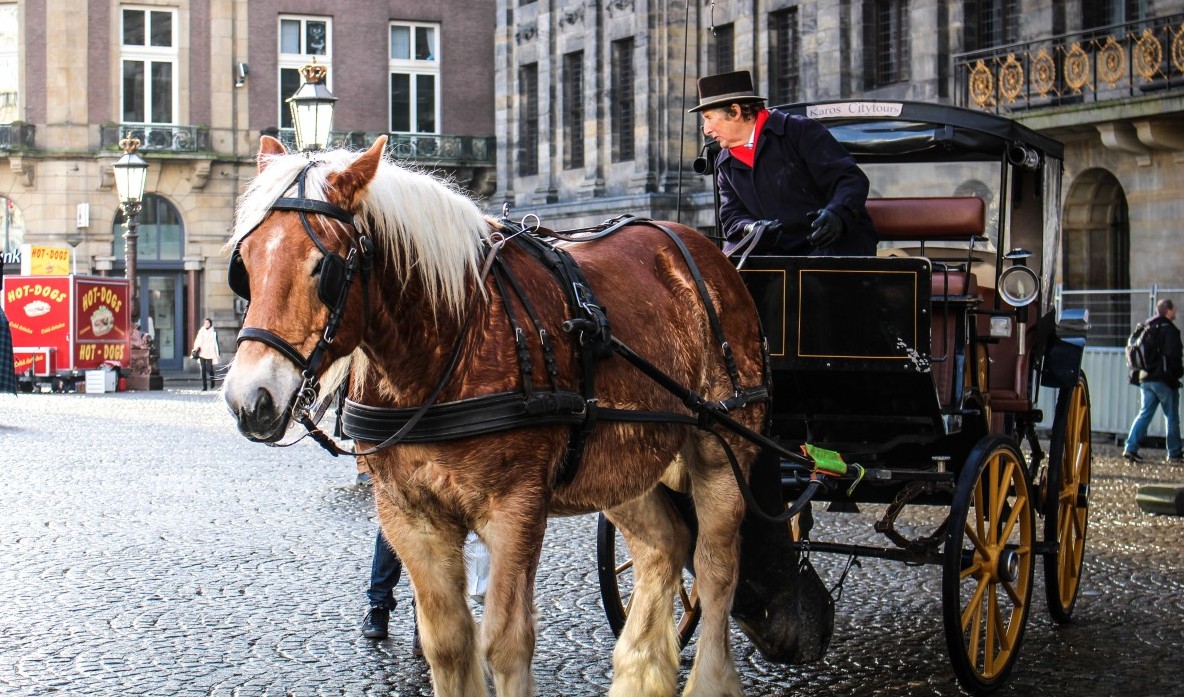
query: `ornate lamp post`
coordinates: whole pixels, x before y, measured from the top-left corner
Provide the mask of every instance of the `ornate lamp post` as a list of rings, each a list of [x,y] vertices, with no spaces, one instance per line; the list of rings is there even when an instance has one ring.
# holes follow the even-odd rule
[[[135,152],[140,147],[140,140],[133,138],[125,138],[119,142],[125,154],[113,165],[118,193],[126,224],[125,241],[126,278],[130,281],[130,307],[132,318],[132,328],[138,328],[140,324],[140,294],[137,270],[137,217],[140,213],[144,194],[148,163]],[[131,342],[130,351],[129,372],[127,378],[127,388],[131,390],[144,390],[161,389],[164,381],[159,372],[150,340]],[[140,333],[132,329],[132,337],[143,337]]]
[[[303,66],[300,70],[304,81],[294,95],[288,99],[292,113],[297,149],[301,151],[311,151],[325,148],[328,142],[333,118],[334,104],[337,100],[323,83],[328,73],[326,66],[315,64],[315,58],[313,63]]]
[[[118,194],[125,219],[126,231],[124,235],[126,268],[125,276],[131,283],[131,308],[133,324],[138,326],[140,322],[139,307],[139,287],[137,275],[137,217],[141,211],[142,201],[145,188],[148,163],[136,153],[140,145],[140,140],[133,138],[125,138],[118,143],[125,153],[113,166]]]

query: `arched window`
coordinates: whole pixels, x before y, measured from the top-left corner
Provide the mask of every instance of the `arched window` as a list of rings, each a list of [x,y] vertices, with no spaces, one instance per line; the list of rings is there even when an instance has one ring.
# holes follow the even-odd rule
[[[145,194],[141,212],[138,218],[137,261],[180,261],[182,257],[183,243],[183,225],[178,211],[166,198],[154,194]],[[113,252],[117,262],[125,262],[123,237],[125,219],[122,210],[118,211],[113,224],[114,244]]]
[[[1091,319],[1091,344],[1117,346],[1123,343],[1134,321],[1145,319],[1147,307],[1132,302],[1132,296],[1127,290],[1130,286],[1130,231],[1127,200],[1122,185],[1113,174],[1103,169],[1091,169],[1080,174],[1072,184],[1064,205],[1062,248],[1065,307],[1088,307]],[[1074,296],[1073,291],[1095,291],[1091,293]],[[1100,294],[1096,291],[1116,291],[1111,294]]]

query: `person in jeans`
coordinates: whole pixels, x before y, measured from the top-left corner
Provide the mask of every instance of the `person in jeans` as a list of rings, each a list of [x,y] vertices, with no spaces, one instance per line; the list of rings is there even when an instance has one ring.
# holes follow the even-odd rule
[[[385,539],[380,528],[377,532],[369,586],[367,593],[370,607],[363,620],[362,633],[365,638],[378,640],[387,638],[390,613],[397,605],[393,590],[399,580],[402,570],[401,561]],[[417,624],[413,636],[413,654],[422,655]],[[414,620],[414,609],[412,615]]]
[[[1176,312],[1172,299],[1162,299],[1157,304],[1157,315],[1148,320],[1148,332],[1154,332],[1150,339],[1158,350],[1158,357],[1148,369],[1145,376],[1138,376],[1138,382],[1141,392],[1141,408],[1132,425],[1124,447],[1123,458],[1131,462],[1143,462],[1137,451],[1157,408],[1163,409],[1167,434],[1167,460],[1174,462],[1184,462],[1184,453],[1182,449],[1179,418],[1179,396],[1180,380],[1184,375],[1184,348],[1179,330],[1174,323]]]

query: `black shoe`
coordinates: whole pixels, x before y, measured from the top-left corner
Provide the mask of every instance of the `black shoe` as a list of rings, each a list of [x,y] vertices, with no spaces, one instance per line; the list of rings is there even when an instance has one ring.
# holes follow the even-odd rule
[[[1124,451],[1122,455],[1123,459],[1129,462],[1140,463],[1144,461],[1137,453],[1126,451]]]
[[[367,638],[377,640],[387,638],[390,613],[389,608],[377,607],[371,607],[365,616],[362,628],[362,635]]]

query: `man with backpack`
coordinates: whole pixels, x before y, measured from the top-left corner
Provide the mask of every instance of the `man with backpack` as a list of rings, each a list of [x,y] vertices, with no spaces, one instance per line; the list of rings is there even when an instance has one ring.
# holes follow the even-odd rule
[[[1162,299],[1156,304],[1157,314],[1138,327],[1129,342],[1127,354],[1131,370],[1131,383],[1139,385],[1141,392],[1141,408],[1132,425],[1124,446],[1123,459],[1132,462],[1142,462],[1138,449],[1158,406],[1163,409],[1167,433],[1167,460],[1173,462],[1184,462],[1179,423],[1179,396],[1180,380],[1184,375],[1184,351],[1180,331],[1173,322],[1177,314],[1171,299]]]

